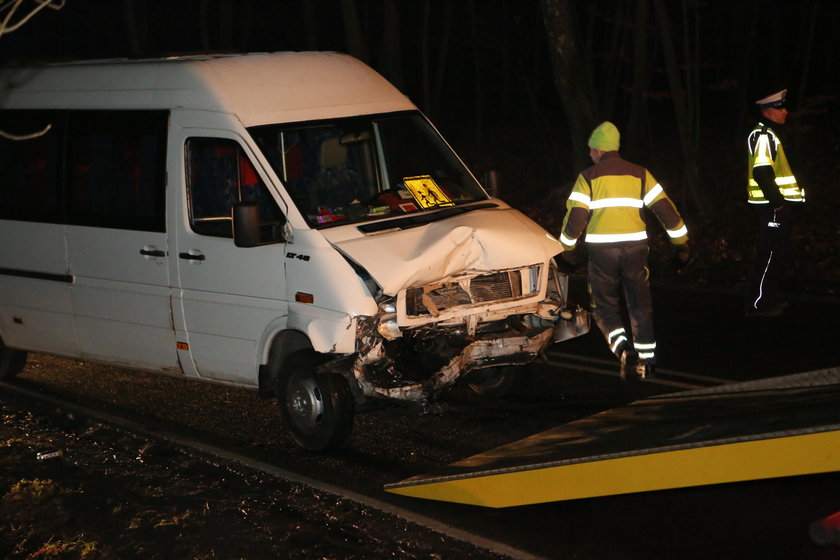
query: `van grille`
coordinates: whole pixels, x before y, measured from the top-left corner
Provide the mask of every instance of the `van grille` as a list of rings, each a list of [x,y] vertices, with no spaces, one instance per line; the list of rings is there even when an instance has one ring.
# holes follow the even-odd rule
[[[512,270],[461,278],[456,280],[409,288],[406,293],[406,315],[413,316],[436,315],[460,306],[508,300],[533,295],[538,289],[538,266],[522,269]]]

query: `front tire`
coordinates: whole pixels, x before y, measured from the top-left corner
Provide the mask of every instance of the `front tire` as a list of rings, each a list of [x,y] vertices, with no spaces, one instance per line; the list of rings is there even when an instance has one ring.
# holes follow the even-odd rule
[[[343,377],[337,374],[316,371],[314,352],[299,352],[290,356],[284,365],[277,381],[277,393],[283,419],[286,426],[295,441],[304,448],[315,451],[319,451],[340,445],[349,435],[352,428],[354,412],[354,401],[347,382]]]
[[[475,371],[469,376],[468,385],[471,390],[477,394],[487,398],[500,398],[509,394],[519,385],[522,366],[517,366],[510,365],[506,366],[498,366]]]
[[[0,338],[0,381],[5,381],[10,380],[16,376],[24,367],[26,363],[27,356],[26,352],[9,348],[4,343]]]

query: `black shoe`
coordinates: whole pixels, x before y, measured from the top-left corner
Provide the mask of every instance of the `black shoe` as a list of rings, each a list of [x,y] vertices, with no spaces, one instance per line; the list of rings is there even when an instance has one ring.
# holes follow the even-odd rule
[[[776,318],[780,316],[784,313],[788,306],[788,302],[775,302],[756,308],[748,308],[745,314],[749,317]]]

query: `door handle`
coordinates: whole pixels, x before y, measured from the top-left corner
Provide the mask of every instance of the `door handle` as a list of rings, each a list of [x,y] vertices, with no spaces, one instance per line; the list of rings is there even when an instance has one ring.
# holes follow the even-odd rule
[[[139,251],[141,255],[152,257],[165,257],[167,252],[153,248],[144,248]]]
[[[179,258],[189,260],[193,260],[204,261],[206,258],[206,256],[200,253],[194,254],[187,252],[179,252]]]

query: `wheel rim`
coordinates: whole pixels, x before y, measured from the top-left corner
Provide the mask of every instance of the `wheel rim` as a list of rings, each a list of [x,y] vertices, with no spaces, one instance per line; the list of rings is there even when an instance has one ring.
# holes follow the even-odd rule
[[[290,414],[290,418],[299,426],[304,429],[310,430],[318,426],[322,422],[324,411],[324,402],[322,393],[320,388],[312,377],[295,376],[290,382],[290,390],[288,395],[287,404]]]
[[[476,393],[484,396],[493,397],[502,397],[514,389],[519,379],[519,368],[515,366],[496,366],[488,369],[481,370],[472,378],[468,382],[468,386]]]
[[[481,371],[481,376],[473,382],[469,384],[479,389],[488,390],[494,389],[500,387],[506,382],[508,373],[503,367],[496,367]]]

